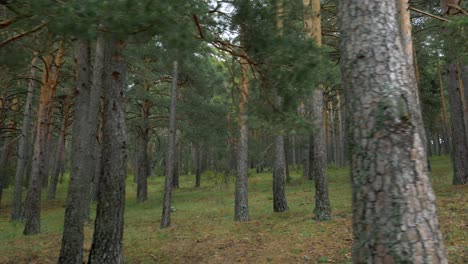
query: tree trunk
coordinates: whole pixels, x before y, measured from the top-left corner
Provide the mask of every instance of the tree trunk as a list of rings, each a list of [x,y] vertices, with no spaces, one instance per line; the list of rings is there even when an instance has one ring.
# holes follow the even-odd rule
[[[125,187],[127,152],[127,138],[125,98],[126,84],[126,62],[123,56],[123,42],[116,42],[103,49],[105,50],[109,49],[111,55],[110,62],[107,55],[104,56],[103,71],[104,120],[103,129],[102,168],[99,181],[98,200],[96,218],[92,244],[88,264],[108,263],[119,264],[123,263],[122,243],[124,228]]]
[[[291,155],[291,163],[293,170],[293,171],[297,170],[297,166],[296,151],[296,136],[291,136],[291,149],[290,147]]]
[[[442,76],[442,72],[439,60],[437,62],[437,72],[439,84],[439,92],[441,99],[442,112],[443,130],[443,138],[444,154],[447,155],[451,152],[451,144],[449,134],[450,129],[448,127],[448,117],[445,98],[444,93]]]
[[[63,156],[63,152],[65,148],[66,134],[68,126],[68,122],[71,105],[71,97],[66,95],[65,101],[63,106],[62,117],[62,123],[60,132],[57,144],[53,169],[52,173],[51,180],[49,187],[47,199],[51,200],[55,199],[56,195],[57,185],[61,168],[62,168]]]
[[[64,226],[59,263],[83,263],[83,254],[82,250],[84,235],[83,231],[84,227],[84,220],[82,217],[84,208],[85,182],[84,178],[88,177],[84,173],[86,164],[85,160],[86,158],[85,154],[88,144],[86,122],[91,89],[90,84],[89,43],[87,40],[80,39],[77,43],[75,54],[75,59],[77,64],[76,89],[76,94],[74,108],[74,115],[72,142],[72,154],[70,178],[67,200],[67,206],[65,211]]]
[[[172,187],[175,189],[178,189],[179,187],[179,178],[180,174],[179,171],[180,165],[179,160],[179,156],[177,152],[177,147],[176,149],[176,153],[174,159],[173,179],[173,183]]]
[[[288,137],[284,137],[284,149],[285,155],[284,153],[285,159],[286,179],[286,182],[289,183],[292,179],[290,175],[290,171],[289,167],[290,161],[289,162],[290,144],[290,138]]]
[[[409,0],[398,0],[398,10],[400,18],[400,30],[402,46],[407,61],[406,66],[407,68],[406,72],[409,76],[408,78],[411,82],[411,87],[414,91],[415,99],[418,109],[420,109],[421,102],[418,87],[419,73],[416,58],[415,47],[414,49],[412,38],[412,26],[410,17]],[[427,139],[426,132],[424,126],[422,115],[416,115],[416,120],[418,123],[418,128],[421,140],[423,145],[426,152],[428,152]],[[430,162],[428,159],[427,164],[430,170]]]
[[[96,46],[96,54],[92,86],[90,81],[89,42],[86,40],[78,40],[76,55],[77,67],[77,91],[76,102],[74,106],[74,116],[72,146],[72,154],[70,178],[64,222],[64,228],[59,263],[83,263],[83,243],[84,235],[83,230],[85,221],[89,219],[89,210],[91,198],[91,180],[95,169],[94,164],[94,147],[96,139],[99,105],[101,95],[103,72],[103,65],[110,55],[104,53],[109,52],[103,39],[99,36]]]
[[[149,169],[148,149],[149,133],[148,120],[150,113],[150,101],[146,99],[142,103],[141,112],[143,121],[141,126],[137,128],[137,164],[137,202],[145,202],[148,198],[148,190],[147,180],[150,174]],[[149,92],[149,83],[145,82],[145,87],[147,92]]]
[[[351,155],[351,175],[353,195],[353,263],[447,263],[445,252],[436,212],[435,198],[427,172],[426,155],[419,131],[418,116],[420,112],[414,91],[401,41],[396,1],[351,0],[338,2],[340,32],[341,32],[342,69],[349,122],[349,143]]]
[[[99,188],[99,180],[101,173],[102,148],[103,131],[103,105],[101,102],[100,106],[99,117],[99,122],[97,134],[97,141],[95,147],[95,160],[96,158],[95,166],[93,174],[93,179],[91,189],[92,194],[91,196],[92,202],[97,202],[97,196]]]
[[[454,172],[453,179],[453,184],[456,185],[468,184],[468,144],[465,132],[464,114],[463,103],[460,95],[461,87],[457,77],[458,73],[457,62],[451,62],[447,67],[447,86],[449,94],[451,127],[452,135],[452,155]]]
[[[247,118],[248,120],[247,107],[249,91],[248,69],[249,65],[245,58],[240,58],[241,73],[239,103],[239,137],[237,149],[237,172],[235,192],[235,209],[234,220],[242,222],[249,220],[248,195],[248,133]]]
[[[311,177],[310,170],[310,157],[309,159],[310,153],[310,147],[311,149],[310,140],[310,136],[302,140],[305,141],[302,150],[302,155],[303,177],[309,180],[311,180],[310,175]]]
[[[50,123],[48,131],[48,135],[46,141],[46,146],[43,159],[45,160],[44,175],[42,178],[42,188],[46,190],[49,184],[50,172],[50,165],[51,163],[54,159],[51,158],[51,153],[55,152],[54,151],[54,143],[55,116],[53,113],[53,109],[51,109],[50,121],[48,122]]]
[[[273,175],[273,208],[274,212],[283,212],[288,210],[288,208],[285,191],[286,169],[285,151],[284,136],[280,134],[274,136],[274,142],[275,150],[274,154]],[[278,0],[276,8],[277,13],[276,16],[276,27],[279,32],[279,35],[282,36],[283,27],[284,21],[283,22],[284,11],[283,2],[282,0]],[[278,92],[278,87],[274,87],[274,97],[275,107],[277,111],[282,111],[282,99]]]
[[[196,182],[195,187],[198,188],[201,186],[201,148],[200,144],[196,144],[195,149],[195,162],[196,172],[195,170]]]
[[[36,53],[31,63],[30,79],[28,83],[27,97],[24,108],[24,113],[21,134],[19,141],[17,166],[15,173],[14,185],[13,202],[13,207],[11,215],[11,220],[21,220],[22,200],[22,194],[23,180],[25,172],[25,168],[28,154],[30,152],[29,147],[29,140],[31,129],[31,115],[32,107],[34,96],[34,91],[35,83],[34,79],[36,75],[36,63],[38,58]]]
[[[339,167],[345,167],[346,165],[345,153],[344,146],[344,136],[342,108],[341,95],[337,93],[337,109],[336,107],[337,113],[337,142],[338,162],[337,162]]]
[[[315,132],[311,139],[313,142],[313,146],[311,156],[312,156],[313,164],[310,169],[312,176],[315,181],[315,207],[314,209],[315,219],[320,221],[329,220],[331,217],[331,210],[328,192],[328,180],[326,174],[327,163],[326,159],[325,138],[325,132],[323,128],[323,92],[320,90],[315,90],[314,92],[312,109],[314,118],[314,124]]]
[[[315,180],[316,193],[315,196],[315,207],[314,212],[316,220],[328,220],[331,216],[331,210],[328,195],[328,182],[326,174],[327,164],[326,141],[325,128],[324,130],[323,94],[322,87],[320,87],[314,91],[312,101],[312,116],[314,124],[315,133],[311,136],[311,143],[310,170],[311,175]],[[317,45],[321,47],[321,27],[320,4],[320,0],[304,0],[304,18],[306,37],[313,37],[316,41]]]
[[[138,162],[137,169],[137,202],[143,202],[148,199],[147,192],[147,179],[149,175],[148,154],[148,129],[140,127],[137,132],[137,144],[138,142],[137,150],[138,154],[137,155]]]
[[[51,52],[45,55],[44,62],[41,91],[39,105],[37,113],[38,118],[36,132],[36,137],[34,145],[34,150],[32,158],[32,167],[25,203],[24,215],[25,219],[25,228],[23,232],[26,235],[32,235],[40,233],[40,216],[41,206],[42,178],[45,177],[45,167],[47,161],[45,155],[50,124],[51,111],[55,97],[55,93],[58,82],[59,74],[64,52],[63,43],[61,42],[54,61],[54,56]]]
[[[165,186],[163,208],[162,215],[161,228],[166,228],[170,226],[171,222],[170,213],[171,215],[171,202],[172,196],[173,178],[175,161],[176,149],[176,101],[177,97],[178,75],[178,62],[174,60],[173,65],[173,74],[172,78],[171,99],[170,112],[169,125],[168,146],[166,164]]]

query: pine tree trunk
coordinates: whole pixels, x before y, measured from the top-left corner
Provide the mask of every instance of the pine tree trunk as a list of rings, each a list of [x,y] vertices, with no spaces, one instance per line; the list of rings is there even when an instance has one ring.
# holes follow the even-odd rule
[[[148,149],[149,133],[148,120],[150,113],[150,101],[146,99],[143,102],[141,109],[142,119],[142,126],[137,128],[137,167],[137,202],[145,202],[148,198],[148,189],[147,180],[150,174],[149,169]],[[145,88],[148,93],[150,86],[148,82],[145,82]]]
[[[66,95],[65,101],[63,107],[62,118],[62,123],[57,145],[55,156],[54,164],[51,177],[51,181],[49,186],[47,200],[51,200],[55,199],[56,195],[57,185],[59,178],[60,171],[62,167],[63,158],[63,152],[65,148],[66,135],[68,126],[69,113],[71,108],[71,97]]]
[[[172,79],[171,98],[170,113],[169,124],[168,147],[166,163],[165,180],[165,186],[163,206],[161,228],[168,228],[171,224],[171,205],[172,195],[173,179],[176,150],[176,100],[177,96],[178,76],[178,62],[174,60],[173,65],[173,74]]]
[[[103,105],[101,102],[101,105],[99,115],[99,122],[97,136],[97,141],[95,147],[95,161],[96,159],[93,175],[93,179],[91,189],[92,194],[91,196],[92,202],[97,202],[97,196],[99,189],[99,181],[101,173],[102,148],[103,128]]]
[[[337,93],[337,109],[336,107],[337,113],[337,142],[338,162],[338,166],[341,167],[345,167],[346,165],[345,153],[344,146],[344,136],[342,108],[341,95]]]
[[[195,187],[198,188],[201,186],[201,148],[200,144],[196,144],[195,149],[195,163],[196,171],[195,169],[196,182]]]
[[[28,83],[27,97],[24,108],[23,117],[23,121],[22,125],[21,136],[19,140],[17,165],[15,173],[14,185],[13,200],[13,207],[11,215],[11,220],[21,220],[22,202],[22,195],[23,179],[25,174],[25,170],[28,153],[30,152],[29,147],[29,140],[31,129],[31,113],[33,104],[35,83],[34,79],[36,75],[36,63],[38,58],[35,53],[31,63],[30,79]]]
[[[328,220],[331,216],[331,210],[328,195],[328,181],[326,177],[327,162],[326,137],[324,125],[324,113],[323,100],[324,102],[322,87],[320,87],[313,93],[312,104],[312,116],[314,124],[315,133],[311,136],[310,165],[310,172],[311,178],[315,179],[316,194],[315,195],[315,207],[314,212],[316,220]],[[320,0],[310,0],[308,1],[304,1],[304,18],[306,37],[313,37],[315,40],[318,46],[321,46],[321,27],[320,4]]]
[[[326,160],[325,132],[323,128],[323,92],[320,90],[315,90],[314,92],[312,109],[314,118],[314,127],[316,131],[312,137],[313,145],[311,156],[313,157],[313,164],[310,169],[313,179],[315,179],[315,207],[314,209],[315,219],[321,221],[331,219],[331,209],[328,194],[328,180],[326,176],[327,161]]]
[[[450,154],[451,150],[451,141],[449,136],[449,132],[450,130],[448,126],[448,117],[444,93],[442,76],[442,72],[439,60],[437,63],[437,71],[439,86],[439,92],[441,100],[442,112],[443,133],[442,140],[443,138],[444,154],[446,155]]]
[[[138,161],[137,170],[137,202],[143,202],[148,199],[147,192],[147,179],[149,175],[149,171],[148,170],[149,166],[148,161],[148,130],[145,128],[139,128],[139,131],[137,131],[137,144],[138,142],[137,151],[137,157]]]
[[[289,167],[290,161],[289,162],[290,144],[290,138],[288,137],[284,137],[284,150],[285,162],[286,178],[286,182],[289,183],[292,179],[290,175],[290,171]]]
[[[126,84],[126,62],[123,56],[123,42],[116,42],[103,49],[105,50],[109,49],[111,55],[110,62],[106,55],[104,61],[103,80],[104,112],[102,160],[102,168],[99,183],[98,198],[96,218],[92,244],[88,264],[97,264],[106,263],[119,264],[123,263],[122,241],[124,229],[125,187],[127,152],[127,138],[125,98]]]
[[[37,112],[38,120],[36,130],[36,135],[33,152],[30,178],[26,196],[24,212],[25,222],[25,228],[23,232],[26,235],[32,235],[40,233],[41,194],[42,192],[42,180],[45,175],[46,164],[45,155],[47,144],[48,134],[50,125],[51,111],[55,97],[55,93],[58,82],[59,74],[64,52],[63,43],[61,43],[54,60],[54,55],[51,53],[45,55],[44,62],[41,91],[39,102],[39,108]]]
[[[306,142],[303,144],[302,155],[303,176],[303,177],[309,180],[311,180],[310,176],[310,157],[309,159],[310,153],[310,147],[311,149],[310,141],[310,137],[306,137],[306,138],[302,140]]]
[[[239,136],[237,150],[237,172],[235,192],[235,209],[234,220],[241,222],[249,220],[248,195],[248,130],[247,121],[248,117],[247,110],[248,97],[249,93],[248,72],[248,63],[245,58],[240,57],[241,74],[239,103]]]
[[[445,252],[436,212],[435,197],[428,176],[424,146],[420,138],[418,116],[420,112],[408,70],[407,63],[400,39],[397,3],[392,1],[350,0],[338,2],[338,13],[341,36],[341,59],[344,84],[349,122],[349,143],[351,154],[351,175],[353,195],[353,263],[447,263]]]
[[[179,170],[180,166],[179,161],[179,156],[177,152],[176,151],[174,163],[173,176],[173,189],[178,189],[179,187],[179,175],[180,177]]]
[[[47,189],[49,185],[50,171],[50,165],[51,163],[54,159],[51,158],[51,153],[54,153],[54,133],[55,126],[54,124],[55,120],[55,116],[53,113],[53,109],[51,109],[51,114],[49,123],[50,123],[48,131],[48,135],[46,141],[46,146],[45,151],[43,155],[43,159],[45,160],[44,175],[42,178],[42,187],[43,189]]]
[[[94,147],[96,138],[99,106],[101,94],[103,73],[103,65],[110,55],[105,53],[109,51],[104,40],[100,37],[97,41],[96,48],[96,55],[92,86],[90,81],[89,42],[86,40],[78,40],[76,53],[77,69],[77,91],[76,102],[74,105],[74,116],[72,146],[72,154],[70,178],[64,222],[64,228],[59,263],[83,263],[83,244],[84,234],[83,232],[84,224],[89,218],[91,198],[91,184],[92,176],[95,170],[94,164]]]
[[[409,0],[399,0],[397,4],[400,17],[400,30],[402,46],[407,61],[406,65],[407,69],[406,72],[409,76],[408,78],[411,82],[411,87],[414,91],[415,99],[418,109],[420,109],[421,102],[419,93],[418,84],[419,74],[415,50],[412,39],[412,26],[410,17]],[[422,115],[416,115],[416,120],[418,123],[418,128],[421,140],[423,145],[426,152],[428,152],[427,139],[426,132],[424,126]],[[430,164],[428,159],[427,164],[430,170]]]
[[[70,180],[68,189],[67,206],[65,211],[64,226],[61,249],[58,263],[83,263],[83,243],[84,235],[83,231],[84,227],[83,210],[84,210],[85,180],[86,176],[84,172],[86,164],[87,138],[87,132],[86,122],[91,90],[90,84],[89,43],[87,40],[80,39],[77,43],[75,54],[75,59],[77,64],[76,89],[76,94],[74,106],[74,116],[72,140],[72,154]]]
[[[293,171],[297,170],[296,150],[296,136],[292,136],[291,139],[291,163],[293,170]]]
[[[460,95],[461,87],[457,77],[458,73],[457,62],[451,62],[447,67],[447,88],[449,93],[451,126],[452,136],[452,155],[454,172],[453,179],[453,185],[459,185],[468,184],[468,144],[465,132],[466,131],[465,127],[463,103]]]

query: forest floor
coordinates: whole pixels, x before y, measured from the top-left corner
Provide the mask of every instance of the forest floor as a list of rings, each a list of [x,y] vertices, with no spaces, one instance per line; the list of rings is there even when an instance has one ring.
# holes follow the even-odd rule
[[[226,186],[222,175],[204,174],[202,180],[202,188],[194,189],[194,175],[180,176],[180,188],[173,192],[173,204],[176,210],[172,215],[172,227],[163,230],[159,229],[161,213],[163,177],[150,177],[149,182],[149,200],[142,204],[136,204],[136,186],[129,176],[127,184],[124,241],[124,257],[126,263],[351,263],[352,230],[351,225],[351,193],[348,173],[348,169],[338,169],[330,168],[328,172],[330,179],[330,192],[333,214],[333,220],[318,223],[311,218],[314,205],[314,183],[304,179],[297,173],[292,173],[293,180],[287,185],[287,198],[290,210],[284,213],[272,213],[271,173],[258,174],[251,172],[249,178],[249,201],[251,222],[239,223],[233,221],[234,186],[232,178]],[[0,211],[0,263],[56,263],[60,247],[67,183],[60,185],[58,199],[52,202],[43,200],[42,233],[35,236],[22,236],[23,223],[9,221],[12,188],[5,190],[4,206]],[[431,177],[436,194],[441,226],[450,263],[468,263],[468,186],[458,187],[451,185],[452,170],[451,163],[447,157],[433,158]],[[85,253],[89,253],[91,243],[93,224],[86,224]]]

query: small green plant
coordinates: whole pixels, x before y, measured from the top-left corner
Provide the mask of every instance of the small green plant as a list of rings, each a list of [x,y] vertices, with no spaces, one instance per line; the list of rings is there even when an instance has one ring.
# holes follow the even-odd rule
[[[319,259],[319,263],[329,263],[329,259],[326,257],[320,257]]]

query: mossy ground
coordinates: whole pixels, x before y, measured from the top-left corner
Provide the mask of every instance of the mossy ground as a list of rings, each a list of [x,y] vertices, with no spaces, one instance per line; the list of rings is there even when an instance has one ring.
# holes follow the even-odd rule
[[[312,219],[312,212],[314,204],[314,192],[313,183],[300,177],[299,173],[292,173],[293,179],[287,186],[287,197],[290,210],[285,213],[272,213],[271,173],[256,174],[252,172],[249,178],[249,200],[251,221],[244,223],[233,222],[234,184],[231,178],[226,186],[221,175],[207,174],[202,177],[202,188],[194,189],[194,175],[180,176],[181,188],[173,192],[173,204],[176,210],[172,215],[172,227],[163,230],[159,228],[161,213],[163,177],[153,177],[149,179],[149,200],[141,204],[136,203],[136,186],[130,176],[127,183],[124,243],[124,255],[126,263],[350,263],[350,249],[352,241],[351,216],[351,195],[348,170],[330,168],[328,172],[330,179],[330,191],[333,214],[333,220],[325,222],[317,222]],[[22,236],[23,223],[9,221],[12,188],[5,190],[3,206],[0,210],[0,263],[56,263],[60,245],[67,183],[59,186],[58,199],[52,202],[43,200],[42,223],[42,234],[34,236]],[[439,215],[446,246],[451,263],[468,263],[468,186],[451,186],[452,168],[448,157],[433,158],[431,178],[438,200]],[[90,251],[93,224],[86,224],[85,253]]]

